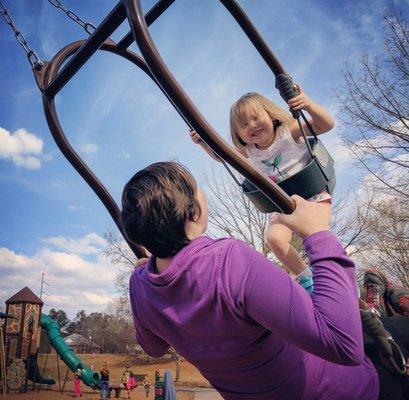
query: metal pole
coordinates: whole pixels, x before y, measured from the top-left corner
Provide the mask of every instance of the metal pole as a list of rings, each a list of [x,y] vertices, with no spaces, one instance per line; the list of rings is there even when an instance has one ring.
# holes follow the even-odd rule
[[[38,393],[42,387],[42,381],[44,377],[45,370],[48,360],[49,353],[47,353],[46,356],[46,358],[43,368],[40,379],[41,379],[41,383],[40,381],[38,388]]]
[[[70,371],[68,367],[67,369],[64,380],[63,385],[61,390],[61,394],[63,392],[66,384],[69,372]]]
[[[148,27],[176,0],[160,0],[145,14],[145,20]],[[132,31],[131,31],[119,41],[117,46],[120,51],[124,50],[130,46],[134,41]]]
[[[61,394],[62,392],[61,388],[60,375],[60,369],[59,358],[60,358],[58,353],[56,351],[57,361],[57,368],[58,378],[59,390]]]
[[[1,364],[2,384],[3,399],[5,400],[7,396],[7,379],[6,372],[7,374],[6,367],[6,358],[4,341],[3,332],[3,321],[0,326],[0,331],[1,351],[1,361],[0,359]]]
[[[55,78],[44,91],[47,96],[51,98],[55,96],[69,81],[79,70],[85,63],[100,47],[121,24],[126,19],[126,13],[123,5],[120,1],[115,8],[111,12],[79,49],[58,74]]]
[[[44,277],[45,273],[43,271],[41,279],[40,295],[40,300],[42,300],[43,290],[44,281]]]

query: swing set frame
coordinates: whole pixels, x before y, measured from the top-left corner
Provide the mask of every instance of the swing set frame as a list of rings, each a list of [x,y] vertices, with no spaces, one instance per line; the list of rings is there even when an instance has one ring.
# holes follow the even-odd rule
[[[245,193],[263,213],[278,210],[290,214],[294,209],[294,204],[287,193],[279,186],[253,168],[247,160],[236,152],[221,138],[196,107],[165,65],[148,31],[148,27],[167,10],[174,0],[159,0],[144,17],[140,0],[122,0],[113,9],[97,28],[93,31],[88,39],[74,42],[61,49],[49,62],[45,62],[38,67],[33,66],[33,72],[38,86],[42,93],[43,107],[47,122],[54,139],[62,153],[98,196],[107,209],[122,234],[137,257],[145,255],[143,249],[128,240],[123,229],[120,210],[107,190],[71,146],[59,122],[54,99],[59,92],[97,50],[107,51],[127,59],[146,73],[158,86],[190,128],[198,132],[200,136],[219,157],[226,166],[225,161],[246,178],[242,185]],[[220,0],[241,27],[276,77],[276,84],[282,96],[288,99],[296,95],[292,81],[268,46],[243,10],[235,0]],[[109,36],[127,19],[132,30],[116,43]],[[142,57],[127,48],[135,41],[140,50]],[[307,139],[306,144],[313,159],[316,159]],[[251,194],[245,187],[246,182],[252,185]],[[314,162],[318,167],[318,172],[325,173],[318,163]],[[333,186],[324,185],[331,191]],[[314,144],[318,142],[315,136]],[[300,114],[296,112],[299,119]]]

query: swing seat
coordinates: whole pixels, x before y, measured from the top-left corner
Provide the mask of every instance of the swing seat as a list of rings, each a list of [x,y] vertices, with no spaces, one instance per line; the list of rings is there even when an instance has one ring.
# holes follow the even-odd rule
[[[286,192],[290,196],[296,194],[306,199],[310,198],[317,194],[321,193],[325,189],[331,194],[335,188],[336,179],[334,169],[334,161],[320,140],[313,137],[308,137],[307,139],[311,147],[314,156],[307,166],[292,176],[278,183],[278,186]],[[281,212],[281,209],[252,183],[248,179],[244,179],[242,186],[243,192],[261,213]]]

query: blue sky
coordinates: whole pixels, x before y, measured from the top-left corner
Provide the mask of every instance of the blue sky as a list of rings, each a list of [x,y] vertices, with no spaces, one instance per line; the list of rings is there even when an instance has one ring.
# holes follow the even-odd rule
[[[113,283],[116,271],[100,254],[105,245],[102,234],[116,228],[102,204],[60,153],[50,135],[42,109],[41,96],[23,51],[17,43],[10,28],[1,19],[0,24],[0,155],[0,303],[26,285],[38,293],[42,271],[48,281],[45,312],[50,307],[62,308],[72,314],[82,307],[88,311],[103,310],[115,291]],[[56,97],[56,104],[62,126],[74,147],[119,203],[122,187],[134,172],[152,162],[164,160],[180,160],[198,177],[212,166],[222,171],[199,147],[190,142],[186,126],[161,93],[145,74],[119,57],[101,52],[94,56]],[[295,0],[240,0],[241,4],[285,68],[313,99],[337,114],[339,106],[334,95],[342,86],[342,68],[346,60],[356,64],[364,51],[373,54],[381,52],[383,43],[381,13],[393,5],[407,14],[409,3],[402,0],[393,2],[368,0],[353,1]],[[222,137],[228,140],[228,111],[232,102],[245,92],[259,91],[285,107],[274,88],[273,75],[233,19],[218,0],[178,0],[152,25],[150,32],[165,62],[197,106]],[[3,0],[30,45],[42,59],[48,60],[65,44],[88,37],[83,30],[45,0]],[[338,191],[344,191],[351,185],[358,184],[358,175],[347,152],[338,144],[341,127],[339,123],[334,130],[322,138],[337,162]],[[64,0],[63,4],[88,21],[99,24],[117,2],[106,0],[101,2]],[[118,40],[130,29],[124,24],[111,38]],[[155,3],[149,0],[141,2],[146,11]]]

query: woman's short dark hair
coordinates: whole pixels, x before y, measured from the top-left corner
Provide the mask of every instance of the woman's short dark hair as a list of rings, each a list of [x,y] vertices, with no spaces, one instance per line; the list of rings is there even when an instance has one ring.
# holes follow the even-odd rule
[[[135,243],[143,246],[156,257],[163,258],[174,255],[190,242],[185,230],[186,221],[191,221],[201,213],[200,206],[196,198],[196,192],[197,188],[195,180],[185,167],[175,162],[160,162],[151,165],[136,173],[125,186],[122,195],[122,218],[125,232],[128,238]]]

